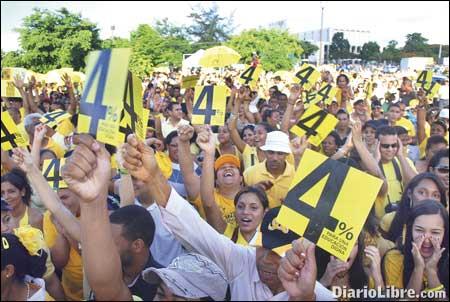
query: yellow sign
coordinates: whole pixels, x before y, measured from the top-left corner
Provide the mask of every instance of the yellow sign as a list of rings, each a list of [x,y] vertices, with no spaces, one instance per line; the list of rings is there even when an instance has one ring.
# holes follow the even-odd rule
[[[262,69],[260,65],[256,67],[249,65],[248,64],[245,71],[241,74],[239,78],[239,82],[243,85],[249,85],[252,90],[256,90],[257,86],[257,83],[259,79],[260,73],[261,75]]]
[[[316,95],[313,103],[315,104],[322,101],[327,105],[331,104],[338,90],[337,88],[325,82],[324,82],[319,90]]]
[[[14,81],[15,76],[19,76],[19,78],[24,80],[25,83],[29,82],[28,81],[27,76],[29,73],[26,68],[10,67],[4,67],[3,69],[2,67],[1,80],[10,81]]]
[[[226,102],[227,86],[196,86],[195,91],[195,100],[193,109],[192,120],[192,124],[197,125],[201,125],[205,124],[212,125],[224,125],[225,119]]]
[[[144,133],[144,137],[146,134],[146,128],[149,127],[148,123],[150,114],[150,110],[146,108],[143,108],[143,117]]]
[[[125,91],[127,86],[128,66],[131,50],[129,49],[106,49],[108,50],[96,51],[90,53],[87,60],[86,79],[80,105],[80,112],[78,120],[78,129],[79,133],[88,133],[96,135],[97,140],[115,146],[117,145],[117,134],[124,102]]]
[[[63,158],[59,159],[53,159],[45,160],[43,164],[43,175],[46,179],[49,184],[49,186],[55,190],[57,190],[68,187],[62,176],[61,170],[65,163],[66,159],[67,158]]]
[[[27,140],[22,136],[8,111],[1,111],[1,149],[7,151],[17,147],[27,146],[28,144]]]
[[[71,115],[65,111],[59,109],[45,114],[38,120],[52,128],[55,127],[63,121],[67,119],[71,118]]]
[[[193,75],[191,76],[183,76],[182,79],[182,83],[181,88],[184,89],[192,88],[196,86],[198,81],[200,77],[199,75]]]
[[[299,71],[295,74],[294,81],[296,83],[300,85],[306,90],[310,90],[315,84],[320,77],[320,72],[315,69],[312,65],[304,63],[301,67]]]
[[[124,108],[122,112],[120,125],[117,139],[119,144],[126,142],[126,137],[130,134],[135,133],[142,141],[145,137],[145,130],[143,122],[143,112],[142,89],[141,80],[130,72],[128,72],[128,76],[126,90],[126,97],[124,101]]]
[[[328,113],[317,106],[313,104],[311,104],[302,116],[298,123],[291,128],[290,131],[300,137],[305,135],[308,136],[308,141],[315,146],[319,146],[320,144],[328,135],[335,127],[338,121],[334,116]]]
[[[372,97],[373,93],[373,85],[372,81],[368,81],[365,88],[364,92],[366,96],[367,101],[368,100]]]
[[[432,71],[424,70],[419,74],[419,75],[416,82],[416,86],[417,88],[421,88],[424,90],[426,97],[430,98],[434,98],[435,94],[439,92],[440,88],[440,84],[436,82],[432,83]]]
[[[291,185],[287,196],[277,218],[277,222],[309,240],[343,261],[347,261],[356,241],[382,185],[382,180],[308,149],[307,149],[302,158]]]
[[[12,81],[1,80],[1,96],[4,97],[9,97],[22,98],[22,97],[19,91],[17,90]]]

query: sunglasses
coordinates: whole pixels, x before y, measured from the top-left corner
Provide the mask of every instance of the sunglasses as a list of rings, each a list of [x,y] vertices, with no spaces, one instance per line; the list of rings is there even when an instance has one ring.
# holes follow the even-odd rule
[[[397,148],[398,148],[398,144],[396,143],[394,144],[380,144],[381,147],[385,149],[391,148],[390,147],[394,149]]]
[[[436,168],[438,172],[444,174],[448,174],[450,169],[449,170],[449,166],[437,166]]]

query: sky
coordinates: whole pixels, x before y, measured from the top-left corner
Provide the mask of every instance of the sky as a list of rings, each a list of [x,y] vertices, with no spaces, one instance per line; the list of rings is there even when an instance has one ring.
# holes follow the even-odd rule
[[[378,42],[381,46],[385,46],[389,40],[397,40],[400,46],[404,45],[405,37],[408,33],[419,32],[429,39],[428,44],[449,44],[449,1],[392,2],[364,1],[351,2],[343,1],[320,1],[296,2],[272,1],[268,2],[232,1],[216,1],[221,15],[226,16],[233,14],[237,34],[243,30],[252,28],[265,27],[274,22],[286,20],[290,33],[299,33],[305,31],[320,29],[321,4],[324,6],[324,28],[330,27],[370,31],[370,40]],[[143,2],[131,1],[124,2],[70,1],[1,1],[1,49],[7,51],[19,49],[19,35],[13,29],[22,26],[22,19],[31,14],[34,7],[44,8],[54,10],[65,6],[70,12],[79,13],[84,17],[97,24],[100,29],[100,38],[105,39],[114,36],[129,38],[129,34],[140,24],[153,24],[156,19],[162,19],[166,17],[172,22],[178,25],[186,25],[191,23],[187,16],[200,1],[147,1]],[[202,5],[210,5],[212,1],[203,1]],[[111,26],[116,27],[112,33]]]

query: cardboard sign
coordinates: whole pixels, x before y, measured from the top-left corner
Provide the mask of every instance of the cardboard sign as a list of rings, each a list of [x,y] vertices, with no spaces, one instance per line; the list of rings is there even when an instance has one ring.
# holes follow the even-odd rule
[[[320,144],[328,135],[335,127],[338,121],[334,116],[321,109],[317,105],[311,104],[302,116],[298,123],[291,128],[290,131],[300,137],[305,135],[308,137],[308,141],[315,146],[319,146]]]
[[[137,137],[143,140],[145,136],[143,120],[143,102],[141,97],[142,93],[142,89],[141,80],[130,72],[128,72],[128,75],[126,88],[124,106],[121,117],[121,121],[117,138],[119,144],[126,142],[126,139],[129,134],[135,133]]]
[[[71,114],[65,111],[59,109],[52,112],[49,112],[45,114],[39,119],[42,123],[47,125],[52,128],[55,127],[63,121],[71,118]]]
[[[257,88],[257,84],[259,79],[260,73],[261,75],[262,69],[260,65],[259,64],[256,68],[250,65],[247,65],[245,71],[240,75],[239,79],[239,83],[243,85],[249,85],[252,90],[256,90]]]
[[[20,93],[14,85],[12,81],[1,80],[1,96],[3,97],[7,97],[22,98],[22,97]]]
[[[332,102],[338,90],[337,88],[329,84],[324,82],[321,86],[321,87],[317,93],[315,98],[313,102],[313,104],[323,101],[326,105],[330,105]]]
[[[227,86],[211,86],[196,86],[195,91],[195,100],[193,108],[192,120],[192,124],[197,125],[202,125],[206,124],[211,125],[224,125],[225,119],[226,102]]]
[[[106,50],[91,52],[88,57],[86,72],[86,80],[83,91],[80,104],[80,112],[78,120],[78,129],[79,133],[89,133],[95,135],[97,140],[114,146],[117,146],[117,134],[124,102],[128,73],[128,67],[131,49],[108,49]]]
[[[184,89],[192,88],[196,86],[198,81],[200,78],[200,76],[198,75],[194,75],[190,76],[184,76],[182,77],[182,81],[181,88]]]
[[[66,183],[63,179],[61,171],[62,168],[65,164],[66,158],[62,158],[60,159],[53,159],[45,160],[43,164],[43,175],[46,179],[49,184],[49,186],[54,189],[52,190],[57,190],[68,187]]]
[[[368,81],[365,87],[364,94],[365,92],[366,98],[368,100],[372,97],[373,93],[373,85],[372,81]]]
[[[310,90],[315,84],[320,77],[320,72],[315,69],[312,65],[304,63],[301,67],[299,71],[295,74],[294,81],[296,83],[300,85],[306,90]]]
[[[28,83],[27,75],[29,75],[30,74],[27,69],[23,68],[13,67],[4,67],[3,69],[2,67],[1,80],[10,81],[14,81],[15,76],[19,76],[19,78],[24,80],[25,83]]]
[[[430,98],[434,98],[435,94],[439,92],[441,84],[435,82],[434,84],[432,81],[432,75],[433,77],[432,71],[424,70],[422,71],[421,71],[416,81],[416,88],[421,88],[424,90],[426,97]]]
[[[379,191],[382,185],[382,180],[308,149],[307,149],[302,158],[291,185],[288,194],[277,218],[277,222],[309,240],[343,261],[347,260],[351,252]]]
[[[8,151],[14,148],[19,147],[27,146],[28,142],[22,135],[19,131],[8,111],[1,111],[1,150]]]

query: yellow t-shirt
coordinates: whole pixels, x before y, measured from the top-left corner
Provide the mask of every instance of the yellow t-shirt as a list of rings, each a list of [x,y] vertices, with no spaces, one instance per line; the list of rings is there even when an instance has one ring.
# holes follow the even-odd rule
[[[266,161],[263,162],[251,167],[244,172],[244,178],[245,184],[250,186],[258,183],[262,181],[271,181],[273,185],[270,190],[266,191],[269,201],[269,208],[273,208],[281,205],[281,201],[285,198],[289,190],[290,185],[294,176],[295,172],[294,166],[288,162],[286,162],[286,167],[284,173],[275,179],[272,174],[267,171],[266,166]]]
[[[408,131],[408,135],[412,137],[415,137],[416,135],[416,130],[414,124],[409,120],[403,117],[398,121],[396,122],[396,126],[400,126],[404,128]]]
[[[23,123],[25,116],[25,111],[24,107],[20,107],[22,108],[19,108],[19,110],[21,118],[21,123]]]
[[[259,226],[256,232],[256,233],[253,237],[250,242],[247,242],[243,235],[242,235],[240,231],[238,231],[237,235],[237,239],[235,243],[236,243],[243,246],[247,246],[251,245],[253,246],[256,244],[257,240],[261,238],[261,234],[259,231]],[[234,233],[237,227],[233,227],[231,224],[227,224],[226,231],[222,234],[225,236],[230,239],[232,239]]]
[[[386,233],[390,230],[393,220],[395,216],[396,212],[391,212],[382,216],[380,223],[379,222],[380,229]]]
[[[233,228],[237,226],[235,215],[235,209],[234,200],[226,197],[219,193],[216,188],[214,191],[214,198],[216,203],[219,207],[221,211],[223,219]],[[204,219],[206,219],[206,216],[201,199],[200,195],[192,202],[197,209],[200,215]]]
[[[71,134],[74,130],[75,128],[73,124],[71,123],[70,119],[65,119],[67,120],[64,120],[60,123],[58,125],[55,130],[65,136],[67,136]]]
[[[52,139],[50,137],[48,140],[47,146],[46,144],[45,149],[49,149],[53,151],[56,154],[57,158],[63,158],[65,153],[64,149]]]
[[[420,154],[419,155],[421,159],[426,157],[426,147],[428,140],[430,136],[428,132],[426,139],[421,142],[419,146],[419,150]],[[449,134],[447,131],[447,134],[445,138],[448,143],[449,141]]]
[[[394,164],[391,162],[387,164],[383,164],[383,169],[388,185],[388,192],[387,196],[383,197],[378,196],[375,202],[375,213],[377,218],[381,219],[385,214],[385,207],[388,205],[389,201],[394,204],[400,201],[403,191],[403,183],[397,179],[396,172],[395,174]],[[407,158],[407,160],[412,169],[416,170],[412,161]],[[401,166],[398,159],[394,159],[397,163],[401,174],[402,172]],[[404,176],[402,173],[402,179]]]
[[[403,275],[403,271],[404,267],[403,263],[404,257],[400,251],[395,249],[386,253],[382,267],[384,271],[385,281],[385,286],[389,286],[399,288],[404,288]]]
[[[18,132],[20,133],[25,140],[29,143],[29,136],[25,128],[24,123],[23,121],[18,124],[17,125]]]
[[[66,296],[68,300],[77,301],[83,300],[83,274],[82,257],[71,246],[68,262],[63,270],[61,283],[63,287]],[[43,227],[44,229],[44,237],[47,244],[50,249],[55,243],[56,238],[58,234],[57,230],[50,217],[51,213],[48,211],[44,213]]]

